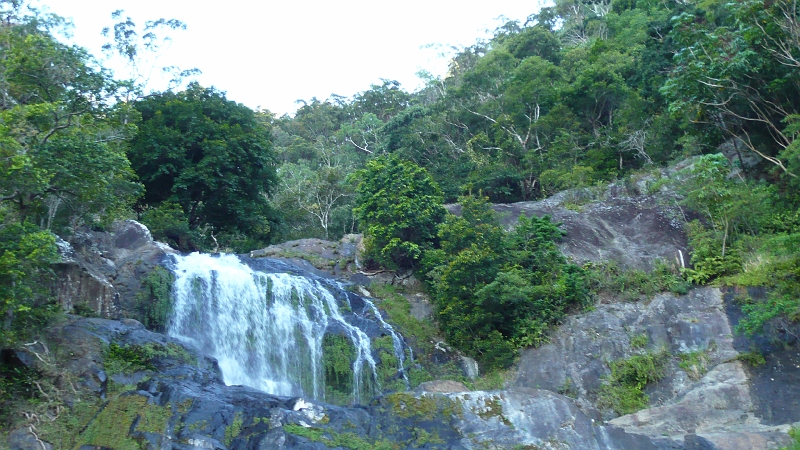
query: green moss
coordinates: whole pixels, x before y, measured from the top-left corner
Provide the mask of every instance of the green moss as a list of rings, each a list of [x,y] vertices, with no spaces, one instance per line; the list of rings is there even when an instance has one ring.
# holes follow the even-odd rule
[[[129,374],[140,371],[147,370],[154,370],[154,366],[149,362],[149,358],[140,346],[132,345],[127,345],[121,346],[113,341],[104,352],[104,366],[105,370],[109,375],[118,374]]]
[[[498,398],[496,397],[484,398],[484,403],[482,408],[477,408],[474,412],[479,416],[485,420],[496,417],[505,425],[510,427],[513,426],[508,419],[504,416],[502,406]]]
[[[56,448],[69,449],[78,447],[78,437],[81,432],[85,430],[97,413],[102,404],[99,400],[91,400],[89,401],[79,401],[73,404],[73,406],[67,410],[62,412],[55,421],[42,421],[37,427],[40,438],[44,441],[51,443]]]
[[[474,380],[465,382],[466,385],[472,390],[490,391],[503,389],[511,375],[511,370],[495,370],[484,374]]]
[[[377,354],[379,362],[376,367],[377,374],[384,391],[396,391],[405,390],[405,382],[399,374],[399,361],[395,354],[394,342],[391,336],[387,335],[373,339],[372,344],[373,351]]]
[[[288,424],[283,426],[284,431],[299,436],[304,437],[314,442],[319,442],[330,448],[342,447],[352,450],[397,450],[401,448],[399,444],[384,440],[368,440],[353,433],[346,432],[340,433],[333,430],[322,429],[313,427],[305,427],[293,424]]]
[[[671,292],[677,294],[686,294],[690,286],[682,277],[678,268],[663,261],[658,261],[653,271],[649,273],[641,270],[626,270],[619,267],[615,262],[587,263],[584,267],[589,285],[595,294],[607,296],[624,301],[637,301],[649,298],[661,292]]]
[[[241,412],[236,412],[232,424],[226,428],[225,433],[225,442],[226,446],[230,446],[230,445],[235,438],[238,437],[241,432],[243,423],[242,414]]]
[[[166,329],[168,318],[172,310],[171,290],[175,279],[174,275],[163,267],[157,266],[151,271],[143,281],[140,289],[135,298],[137,312],[142,323],[149,329],[156,331],[163,331]]]
[[[788,432],[789,436],[793,440],[792,444],[786,447],[782,447],[781,450],[800,450],[800,427],[792,426]]]
[[[383,399],[389,407],[391,413],[402,418],[410,418],[416,421],[425,420],[432,420],[437,417],[442,417],[447,418],[456,416],[461,417],[463,414],[462,404],[457,400],[453,400],[448,397],[442,396],[427,396],[423,395],[419,397],[406,393],[401,392],[388,395]]]
[[[428,444],[443,444],[446,442],[435,432],[429,432],[421,428],[415,427],[412,429],[412,433],[414,436],[414,447],[422,447]]]
[[[386,396],[386,400],[390,406],[393,414],[403,418],[409,418],[417,416],[427,420],[432,420],[435,416],[438,409],[435,398],[427,396],[416,397],[406,393],[395,393]]]
[[[762,353],[756,349],[752,349],[752,350],[748,352],[742,353],[736,356],[735,360],[739,360],[752,367],[757,367],[766,364],[766,361]]]
[[[574,385],[572,378],[566,377],[564,382],[558,389],[558,393],[565,396],[575,399],[579,396]]]
[[[206,429],[208,425],[208,424],[206,420],[201,420],[199,421],[198,421],[188,425],[188,427],[187,427],[189,431],[202,431]]]
[[[178,362],[196,364],[196,358],[181,346],[173,343],[165,345],[157,343],[151,342],[141,345],[122,345],[112,342],[104,352],[104,368],[109,375],[120,373],[125,374],[129,374],[140,371],[156,370],[152,362],[156,358],[176,359]]]
[[[79,436],[77,446],[86,445],[105,447],[117,450],[138,450],[142,447],[138,441],[130,437],[131,426],[138,419],[136,426],[137,431],[156,433],[164,433],[167,428],[167,424],[172,412],[167,408],[149,404],[146,398],[136,395],[123,395],[109,400]]]
[[[322,360],[325,384],[325,399],[331,403],[346,404],[352,400],[353,386],[353,374],[352,365],[356,358],[356,349],[350,340],[346,336],[328,334],[323,337],[322,346]]]
[[[630,344],[631,348],[636,349],[642,349],[646,347],[649,343],[649,339],[646,333],[643,333],[632,336],[630,339]]]

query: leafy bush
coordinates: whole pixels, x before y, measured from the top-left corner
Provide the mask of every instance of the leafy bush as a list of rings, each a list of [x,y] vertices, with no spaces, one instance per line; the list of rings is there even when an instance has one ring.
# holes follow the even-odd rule
[[[645,385],[656,382],[663,378],[669,354],[665,349],[658,352],[649,352],[644,354],[632,356],[626,359],[610,362],[611,375],[607,378],[599,393],[597,403],[598,407],[610,409],[621,415],[632,413],[648,406],[649,398],[644,392]]]
[[[449,216],[439,228],[441,249],[428,252],[425,262],[442,329],[449,342],[481,362],[485,370],[507,367],[513,362],[519,348],[545,343],[547,327],[559,322],[570,308],[579,309],[589,304],[590,298],[583,269],[567,262],[554,243],[564,233],[546,217],[529,219],[523,216],[511,232],[504,231],[486,200],[465,197],[461,199],[462,211],[461,217]]]
[[[4,210],[0,209],[0,246],[0,310],[4,317],[4,323],[0,330],[0,348],[12,347],[17,341],[40,329],[53,314],[52,301],[49,295],[48,282],[52,280],[53,274],[50,264],[57,262],[60,258],[57,252],[55,235],[47,231],[41,231],[34,225],[27,222],[17,223],[5,220]]]
[[[443,205],[443,195],[439,187],[424,169],[412,162],[390,155],[376,158],[367,163],[366,168],[355,173],[351,178],[358,181],[356,207],[353,212],[358,218],[366,236],[367,254],[380,264],[393,269],[408,269],[415,268],[426,250],[433,248],[437,240],[436,228],[446,214]]]

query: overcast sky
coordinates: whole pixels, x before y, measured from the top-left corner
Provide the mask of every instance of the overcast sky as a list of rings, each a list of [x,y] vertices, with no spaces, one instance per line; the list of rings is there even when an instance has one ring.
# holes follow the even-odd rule
[[[50,11],[73,20],[75,26],[73,40],[99,57],[104,39],[100,34],[101,28],[113,24],[111,12],[120,8],[138,24],[158,18],[176,18],[186,23],[188,30],[172,32],[173,44],[157,61],[158,66],[171,65],[202,70],[199,83],[226,91],[228,98],[254,108],[260,107],[279,114],[295,112],[296,100],[316,97],[323,100],[334,94],[349,96],[368,89],[382,78],[398,80],[407,91],[419,88],[418,70],[424,69],[438,76],[444,75],[448,60],[438,55],[451,46],[468,46],[501,24],[500,16],[524,22],[527,16],[539,10],[538,1],[516,1],[498,0],[475,2],[453,0],[401,1],[272,1],[130,0],[40,0]],[[151,83],[151,88],[164,89],[157,83]]]

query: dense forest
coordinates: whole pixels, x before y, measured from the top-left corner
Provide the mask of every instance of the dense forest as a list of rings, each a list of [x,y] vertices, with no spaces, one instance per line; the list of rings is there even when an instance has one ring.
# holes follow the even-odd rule
[[[44,283],[57,259],[57,236],[66,240],[83,227],[103,229],[116,219],[133,218],[147,225],[155,237],[183,251],[246,251],[285,240],[314,237],[336,240],[348,233],[365,233],[370,265],[417,275],[425,281],[447,340],[489,368],[509,366],[517,349],[543,342],[548,328],[569,312],[591,305],[594,270],[566,260],[554,246],[562,232],[548,218],[523,220],[512,231],[503,230],[489,204],[542,199],[566,189],[597,189],[693,157],[695,162],[675,188],[699,220],[685,224],[692,248],[691,266],[673,274],[676,283],[764,286],[770,293],[767,301],[747,303],[743,330],[755,333],[770,320],[800,321],[800,15],[794,1],[562,0],[531,15],[525,23],[507,22],[490,39],[459,50],[441,79],[425,73],[425,88],[411,94],[390,78],[355,96],[305,100],[293,117],[255,111],[227,99],[223,89],[183,83],[192,72],[174,69],[175,89],[148,93],[138,78],[119,79],[83,49],[57,39],[66,22],[14,0],[0,2],[0,347],[12,349],[58,312]],[[139,26],[117,13],[118,22],[108,30],[108,51],[127,59],[132,66],[166,34],[183,26],[176,20],[157,20]],[[460,217],[448,214],[443,205],[458,202],[464,207]]]

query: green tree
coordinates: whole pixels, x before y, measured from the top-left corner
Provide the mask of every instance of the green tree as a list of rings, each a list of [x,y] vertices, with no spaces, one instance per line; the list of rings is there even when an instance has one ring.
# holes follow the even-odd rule
[[[426,255],[426,267],[441,326],[450,343],[476,358],[487,368],[508,367],[517,355],[517,349],[545,342],[548,327],[559,322],[570,308],[580,308],[587,305],[589,298],[582,269],[566,262],[554,242],[564,234],[548,217],[529,219],[523,216],[512,231],[505,232],[485,198],[461,197],[461,216],[449,216],[439,228],[441,248]]]
[[[274,155],[269,138],[269,131],[249,108],[226,99],[224,94],[212,88],[204,88],[193,82],[184,92],[167,92],[147,97],[134,104],[142,116],[139,134],[131,141],[128,153],[132,165],[145,187],[145,194],[139,206],[156,206],[164,202],[179,204],[185,215],[189,229],[194,231],[209,225],[215,233],[242,234],[255,241],[245,241],[241,246],[268,243],[277,218],[268,201],[276,183]]]
[[[136,129],[129,124],[137,117],[126,104],[113,104],[118,87],[107,71],[99,68],[85,49],[60,43],[52,34],[64,27],[63,19],[52,16],[43,16],[33,9],[31,15],[23,15],[23,2],[1,2],[5,19],[0,25],[0,150],[0,203],[21,221],[29,220],[60,232],[68,232],[85,223],[102,224],[124,212],[140,192],[124,153],[124,142]]]
[[[434,247],[437,241],[436,227],[444,219],[443,196],[441,190],[425,170],[412,162],[403,160],[393,155],[386,155],[373,159],[366,164],[366,168],[353,174],[352,179],[358,181],[356,192],[356,207],[353,212],[359,220],[369,244],[370,254],[376,262],[394,269],[412,269],[416,268],[425,251]]]
[[[3,215],[0,224],[0,311],[3,315],[3,322],[0,331],[0,348],[7,348],[14,345],[19,338],[24,337],[27,331],[42,324],[38,322],[48,311],[42,307],[50,302],[49,292],[47,288],[47,282],[52,276],[51,264],[59,261],[54,234],[40,230],[29,222],[17,223],[9,223],[7,216]]]

